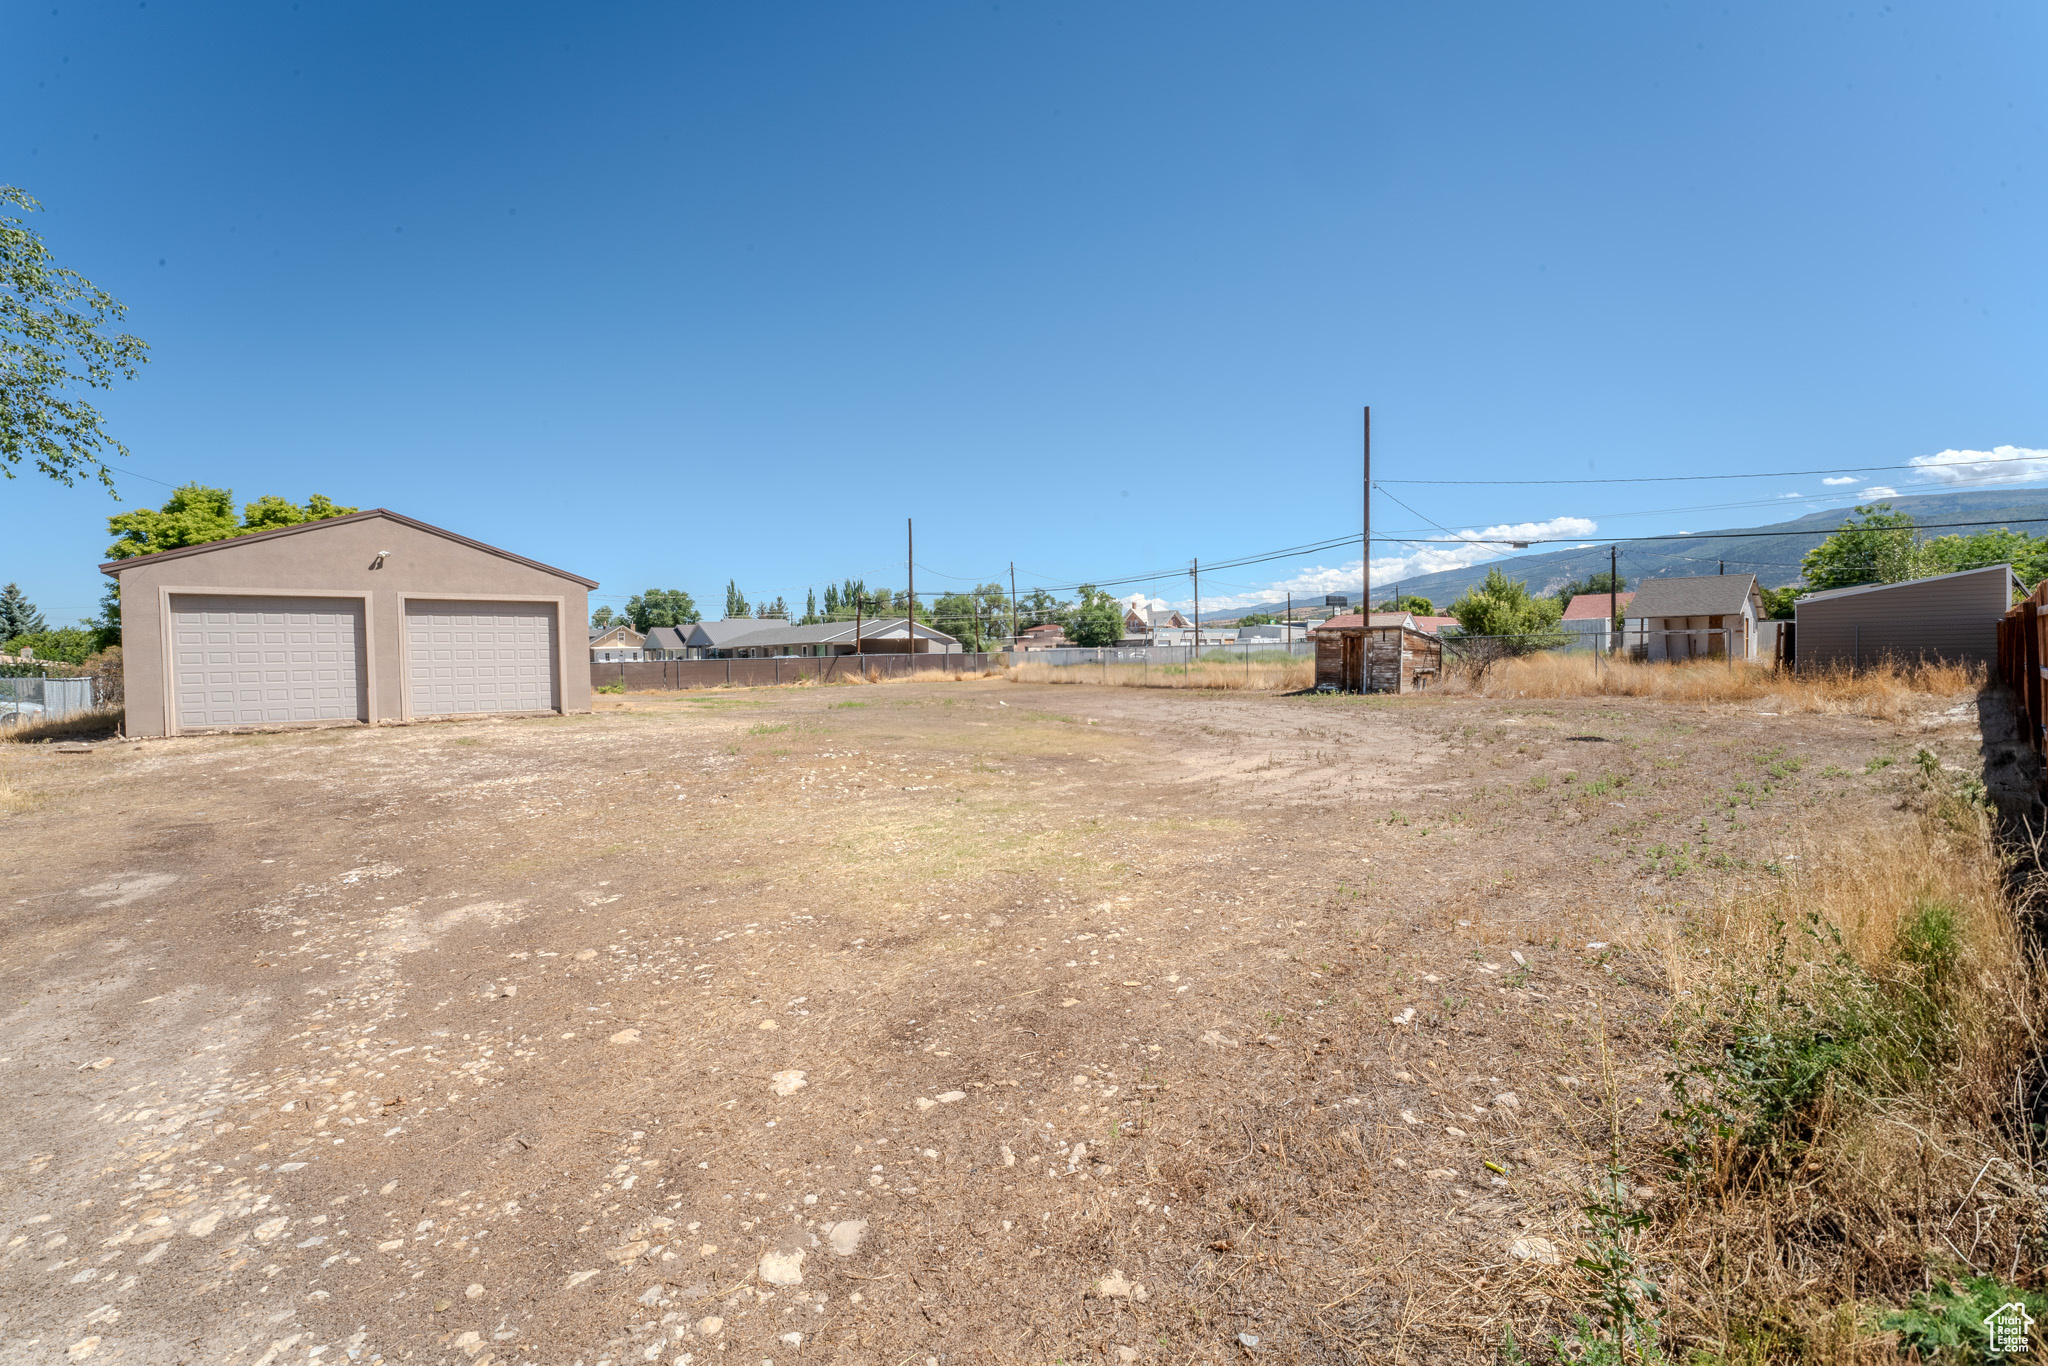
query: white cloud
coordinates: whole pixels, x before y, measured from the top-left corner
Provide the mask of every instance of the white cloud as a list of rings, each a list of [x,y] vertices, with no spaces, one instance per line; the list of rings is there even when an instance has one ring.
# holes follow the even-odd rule
[[[1915,457],[1908,463],[1930,481],[1949,484],[2030,481],[2048,478],[2048,450],[2001,445],[1990,451],[1946,450],[1935,455]]]
[[[1538,522],[1496,525],[1454,532],[1460,543],[1432,543],[1415,546],[1405,553],[1374,559],[1371,568],[1374,598],[1403,581],[1440,571],[1464,568],[1508,555],[1512,549],[1506,542],[1550,540],[1588,535],[1597,531],[1597,523],[1588,518],[1564,516]],[[1361,561],[1347,561],[1335,566],[1313,566],[1258,590],[1214,598],[1203,595],[1204,614],[1273,600],[1291,592],[1299,602],[1320,604],[1321,595],[1346,593],[1355,597],[1361,584]],[[1183,601],[1174,605],[1187,609],[1191,604]]]
[[[1899,496],[1897,490],[1888,486],[1872,485],[1861,490],[1859,496],[1874,499],[1885,499]]]
[[[1842,486],[1855,484],[1861,481],[1857,478],[1848,476],[1827,477],[1822,480],[1823,484],[1830,486]]]
[[[1806,496],[1800,492],[1788,492],[1780,495],[1781,498],[1790,499],[1796,499]]]

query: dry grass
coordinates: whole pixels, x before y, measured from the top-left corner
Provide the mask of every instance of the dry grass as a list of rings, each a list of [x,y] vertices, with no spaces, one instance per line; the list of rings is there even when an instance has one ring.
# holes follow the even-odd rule
[[[1271,692],[1301,691],[1314,686],[1314,659],[1300,658],[1281,662],[1228,662],[1203,660],[1189,665],[1101,664],[1053,665],[1032,661],[1010,667],[1004,672],[1009,681],[1025,683],[1085,684],[1131,687],[1176,688]]]
[[[2020,933],[2009,896],[2012,868],[1998,850],[1977,792],[1930,768],[1928,806],[1912,830],[1871,829],[1810,846],[1763,895],[1736,893],[1700,921],[1671,964],[1674,991],[1686,980],[1696,993],[1679,1029],[1680,1056],[1690,1088],[1674,1109],[1676,1137],[1693,1136],[1681,1196],[1664,1207],[1646,1253],[1668,1266],[1666,1338],[1712,1350],[1717,1360],[1893,1361],[1894,1345],[1874,1326],[1881,1308],[1902,1306],[1933,1277],[1966,1272],[2029,1285],[2041,1276],[2041,1178],[2021,1107],[2021,1083],[2042,1043],[2043,1001],[2041,966]],[[1930,968],[1929,943],[1950,957]]]
[[[1844,670],[1804,674],[1783,673],[1764,665],[1710,661],[1675,663],[1612,662],[1584,653],[1547,653],[1497,664],[1477,680],[1453,678],[1446,687],[1496,698],[1528,697],[1555,698],[1621,696],[1678,702],[1767,702],[1778,712],[1850,713],[1893,721],[1925,708],[1930,698],[1954,699],[1974,694],[1986,681],[1983,667],[1952,664],[1883,664],[1855,672]]]
[[[0,742],[29,743],[64,740],[97,740],[111,738],[118,734],[125,718],[125,709],[119,706],[98,709],[59,719],[38,720],[0,728]]]

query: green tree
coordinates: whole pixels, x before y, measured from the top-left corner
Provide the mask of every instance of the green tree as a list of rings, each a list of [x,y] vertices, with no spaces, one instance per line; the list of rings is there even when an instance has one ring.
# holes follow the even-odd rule
[[[960,640],[966,650],[977,651],[991,648],[992,642],[1008,634],[1008,596],[1000,584],[987,583],[969,592],[944,594],[935,599],[925,620],[927,624]]]
[[[1795,601],[1807,591],[1803,587],[1793,586],[1773,589],[1759,586],[1759,591],[1765,606],[1767,619],[1778,620],[1791,620],[1795,617]]]
[[[1569,581],[1555,594],[1566,607],[1574,597],[1584,594],[1604,594],[1627,591],[1625,577],[1610,571],[1598,571],[1582,578]]]
[[[44,631],[48,628],[43,617],[15,583],[10,582],[0,589],[0,641]]]
[[[690,594],[681,590],[650,589],[629,598],[624,615],[636,631],[644,635],[655,627],[691,624],[701,620],[701,615]]]
[[[1034,626],[1064,621],[1071,609],[1071,605],[1061,601],[1042,588],[1036,588],[1018,600],[1018,626],[1020,630]]]
[[[283,527],[303,524],[354,513],[358,509],[339,506],[326,496],[317,493],[310,496],[305,505],[294,505],[288,500],[275,495],[265,495],[245,505],[240,535]]]
[[[806,625],[818,623],[821,619],[819,615],[817,595],[815,589],[807,589],[807,606],[799,624]]]
[[[1899,582],[1920,576],[1921,544],[1912,515],[1894,510],[1888,502],[1856,507],[1852,518],[1845,519],[1828,538],[1802,558],[1802,572],[1808,591],[1822,591],[1866,584]]]
[[[591,616],[590,623],[591,629],[599,631],[607,631],[618,617],[613,608],[608,605],[602,605]]]
[[[120,646],[122,639],[120,593],[118,580],[109,580],[101,597],[97,616],[81,624],[94,633],[96,652]]]
[[[1268,613],[1252,613],[1240,617],[1237,622],[1239,627],[1260,625],[1281,624],[1280,616]],[[1397,610],[1390,607],[1379,610]]]
[[[765,619],[778,618],[786,620],[788,616],[788,610],[782,598],[778,596],[772,604],[764,601],[756,606],[755,615],[757,619]]]
[[[17,187],[0,184],[0,473],[11,479],[22,460],[32,457],[38,470],[70,487],[77,475],[90,474],[112,489],[112,474],[105,461],[111,455],[127,456],[127,448],[105,432],[100,412],[77,396],[81,389],[110,389],[116,379],[133,379],[147,359],[145,342],[113,328],[126,314],[125,305],[78,274],[56,265],[40,236],[18,215],[5,213],[5,205],[29,213],[40,211],[40,204]]]
[[[1113,647],[1122,639],[1124,628],[1124,613],[1121,603],[1108,593],[1085,583],[1078,588],[1078,601],[1070,611],[1064,628],[1066,636],[1076,644],[1085,647]]]
[[[1423,616],[1436,615],[1433,600],[1414,594],[1400,594],[1374,608],[1374,612],[1400,612]]]
[[[35,659],[80,664],[98,650],[97,634],[84,627],[66,627],[24,634],[0,643],[0,652],[18,655],[25,649],[32,649]]]
[[[119,560],[191,545],[211,543],[281,526],[297,525],[356,512],[355,508],[339,506],[323,495],[314,494],[301,506],[270,494],[246,504],[241,520],[237,520],[232,490],[208,487],[195,482],[178,487],[160,509],[140,509],[108,518],[108,531],[116,537],[106,550],[108,559]]]
[[[1942,574],[2006,563],[2029,589],[2048,578],[2048,538],[2014,531],[2007,527],[1965,535],[1954,534],[1927,539],[1920,543],[1917,567],[1921,575]]]
[[[1490,570],[1482,583],[1468,590],[1450,605],[1448,614],[1457,619],[1462,634],[1513,638],[1545,636],[1553,631],[1561,617],[1563,609],[1555,599],[1532,596],[1524,581],[1510,579],[1497,567]]]
[[[744,596],[737,587],[736,580],[729,579],[726,595],[724,618],[731,619],[747,617],[752,614]]]

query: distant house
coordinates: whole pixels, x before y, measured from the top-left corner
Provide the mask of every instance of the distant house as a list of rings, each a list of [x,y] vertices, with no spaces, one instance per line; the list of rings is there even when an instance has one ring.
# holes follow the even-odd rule
[[[1444,615],[1434,615],[1426,616],[1416,615],[1412,619],[1416,629],[1438,636],[1446,628],[1456,629],[1459,624],[1455,617]]]
[[[782,619],[736,617],[715,621],[700,622],[677,628],[690,658],[722,658],[735,657],[731,652],[733,645],[742,637],[770,629],[787,627],[788,623]]]
[[[657,626],[649,629],[643,649],[644,658],[656,661],[691,658],[687,641],[694,624],[684,624],[677,626]]]
[[[1370,619],[1355,613],[1331,617],[1311,632],[1316,643],[1315,685],[1320,690],[1403,693],[1427,690],[1442,678],[1443,644],[1439,636],[1419,629],[1410,613],[1372,613]]]
[[[1013,649],[1023,651],[1063,648],[1069,645],[1062,626],[1056,623],[1047,623],[1022,629],[1015,638]]]
[[[1236,642],[1241,645],[1266,644],[1281,646],[1304,641],[1308,638],[1309,623],[1298,622],[1263,624],[1236,627]]]
[[[1124,622],[1123,637],[1126,644],[1148,644],[1160,628],[1180,628],[1190,626],[1188,620],[1175,609],[1168,607],[1155,608],[1127,605]]]
[[[913,644],[907,618],[893,617],[793,626],[779,619],[757,621],[757,630],[727,637],[722,644],[711,647],[703,657],[741,659],[798,656],[832,656],[856,654],[949,654],[963,651],[958,639],[918,621]]]
[[[1611,649],[1614,643],[1614,606],[1626,608],[1636,596],[1632,590],[1613,594],[1588,592],[1577,594],[1569,601],[1559,625],[1559,631],[1569,632],[1585,637],[1583,647],[1604,651]]]
[[[1845,588],[1806,594],[1795,602],[1794,659],[1798,671],[1861,667],[1882,660],[1996,663],[1998,622],[2012,603],[2017,581],[2009,565],[2000,565],[1897,583]]]
[[[591,629],[589,645],[592,662],[638,662],[644,658],[643,647],[645,637],[633,629],[630,624],[621,623],[602,630]]]
[[[1756,658],[1757,624],[1766,614],[1754,574],[1655,578],[1642,581],[1624,612],[1624,640],[1634,658],[1656,661],[1673,661],[1700,658]]]

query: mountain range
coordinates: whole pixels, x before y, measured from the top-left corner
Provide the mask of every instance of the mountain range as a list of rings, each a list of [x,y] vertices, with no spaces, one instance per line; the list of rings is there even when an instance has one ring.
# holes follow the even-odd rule
[[[1721,573],[1755,573],[1763,586],[1780,587],[1800,581],[1800,561],[1853,513],[1843,506],[1764,526],[1706,531],[1649,540],[1619,540],[1619,566],[1626,586],[1634,589],[1642,579]],[[1441,609],[1497,567],[1539,595],[1553,593],[1568,583],[1609,569],[1609,542],[1594,542],[1581,547],[1506,557],[1464,568],[1414,576],[1394,584],[1374,582],[1373,599],[1383,602],[1395,589],[1429,598]],[[1898,496],[1881,500],[1896,510],[1910,513],[1932,535],[1963,534],[2017,524],[2013,529],[2048,535],[2048,490],[2001,490]],[[1284,598],[1276,597],[1258,604],[1203,614],[1206,621],[1223,621],[1284,606]]]

